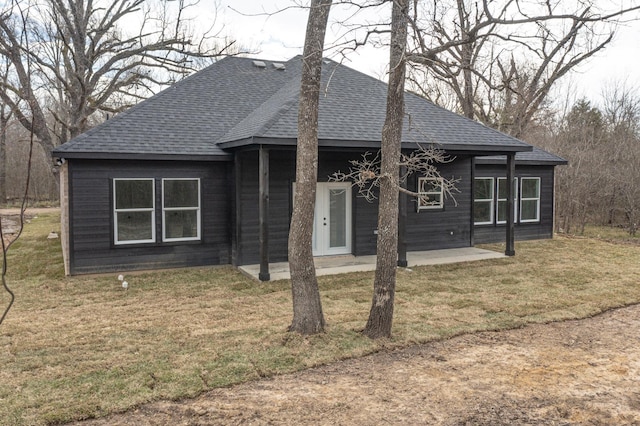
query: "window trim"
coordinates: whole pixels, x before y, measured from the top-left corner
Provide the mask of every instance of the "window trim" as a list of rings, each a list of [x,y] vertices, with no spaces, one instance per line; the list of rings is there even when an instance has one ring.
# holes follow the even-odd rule
[[[507,223],[507,220],[501,221],[499,219],[499,206],[500,202],[508,202],[508,198],[500,198],[500,180],[506,181],[507,177],[496,177],[496,183],[495,196],[496,200],[495,209],[496,209],[495,216],[495,220],[496,224],[502,225]],[[519,204],[518,202],[519,196],[519,192],[518,177],[514,177],[515,184],[514,185],[515,192],[514,194],[514,220],[518,220],[518,208]]]
[[[541,200],[541,177],[520,177],[520,223],[534,223],[540,222]],[[536,219],[522,219],[522,205],[523,201],[536,201]],[[524,198],[522,188],[525,180],[537,180],[537,197],[532,197]]]
[[[417,211],[428,210],[435,210],[444,208],[444,197],[443,178],[423,177],[418,177],[417,182]],[[421,191],[423,183],[427,181],[434,181],[438,183],[440,190],[438,191]],[[437,204],[433,203],[425,205],[422,205],[422,196],[434,195],[435,194],[439,195],[440,200]]]
[[[114,228],[113,235],[113,244],[118,246],[123,245],[148,244],[156,242],[156,215],[155,178],[112,178],[113,202],[113,224]],[[118,209],[116,199],[117,195],[116,184],[119,181],[151,181],[152,185],[152,200],[153,204],[151,208]],[[152,238],[144,240],[132,240],[120,241],[118,237],[118,213],[122,212],[151,212],[151,232]]]
[[[165,242],[199,241],[201,240],[201,178],[162,178],[162,197],[162,241]],[[165,181],[197,181],[198,194],[197,197],[198,203],[197,207],[165,207]],[[166,232],[166,227],[167,223],[166,216],[166,212],[177,211],[196,211],[197,232],[195,237],[168,238]]]
[[[495,200],[496,192],[495,183],[495,178],[490,176],[482,176],[474,178],[474,192],[473,196],[474,210],[475,212],[475,202],[490,202],[490,217],[489,221],[476,222],[474,216],[474,225],[490,225],[494,224],[495,212],[496,207]],[[490,185],[492,193],[490,198],[482,199],[475,199],[475,186],[477,180],[491,180],[491,185]]]

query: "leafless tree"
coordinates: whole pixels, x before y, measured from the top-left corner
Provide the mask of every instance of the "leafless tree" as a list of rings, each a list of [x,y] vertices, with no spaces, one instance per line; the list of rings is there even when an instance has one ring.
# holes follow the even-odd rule
[[[26,166],[30,153],[30,133],[21,126],[16,120],[12,119],[9,123],[6,134],[6,155],[7,167],[6,174],[7,202],[14,204],[20,200],[24,194],[24,184],[28,171]],[[55,202],[59,196],[59,187],[56,181],[51,179],[51,157],[45,153],[41,146],[36,143],[31,154],[32,159],[31,163],[29,193],[28,192],[29,202]]]
[[[614,84],[608,88],[604,95],[604,118],[607,125],[608,135],[607,147],[603,153],[608,160],[608,171],[607,175],[610,182],[604,189],[610,201],[605,205],[610,213],[607,218],[607,223],[616,223],[616,211],[619,211],[630,235],[635,236],[640,222],[640,98],[636,92],[622,84]]]
[[[37,141],[48,155],[58,143],[63,143],[85,131],[91,126],[91,118],[97,112],[117,113],[194,70],[202,58],[214,58],[227,53],[233,48],[234,42],[221,38],[211,30],[198,36],[192,29],[188,11],[197,4],[197,0],[174,2],[159,0],[43,0],[12,0],[0,9],[0,55],[11,63],[9,79],[0,81],[0,98],[12,110],[22,126],[35,134]],[[134,31],[127,22],[140,23]],[[26,61],[31,61],[32,69],[27,71]]]
[[[7,255],[11,247],[20,237],[23,231],[25,222],[25,213],[27,204],[30,180],[31,162],[31,155],[34,145],[34,134],[32,133],[30,138],[29,151],[30,154],[26,165],[27,169],[27,177],[24,183],[24,193],[21,204],[19,214],[19,224],[17,232],[11,238],[6,238],[2,226],[2,219],[0,216],[0,244],[2,248],[2,261],[1,278],[3,290],[9,295],[9,301],[0,318],[0,326],[7,316],[15,300],[15,295],[7,283],[8,262]]]
[[[368,320],[363,333],[370,338],[390,337],[392,325],[394,308],[396,276],[398,236],[399,180],[402,131],[404,116],[404,90],[406,63],[407,28],[409,0],[394,0],[392,9],[389,71],[386,117],[382,132],[380,175],[380,190],[378,220],[377,254],[373,298]]]
[[[321,73],[325,34],[332,0],[313,0],[310,7],[304,46],[300,96],[298,118],[298,138],[296,158],[296,174],[295,201],[291,221],[288,244],[288,254],[291,277],[293,304],[293,319],[289,330],[303,334],[313,334],[323,332],[325,325],[312,251],[312,239],[316,192],[318,161],[318,113]]]
[[[636,233],[640,215],[640,122],[640,98],[635,91],[617,82],[604,93],[602,107],[593,106],[587,99],[578,100],[560,120],[559,128],[546,139],[545,146],[567,159],[570,164],[557,168],[556,209],[557,229],[562,232],[580,234],[584,232],[585,226],[589,224],[625,227],[632,235]]]
[[[613,40],[615,24],[640,8],[636,6],[601,12],[597,5],[605,3],[597,1],[538,0],[527,2],[519,0],[480,1],[458,0],[440,0],[420,1],[414,0],[414,12],[410,21],[411,33],[411,53],[408,59],[412,64],[410,76],[414,89],[435,102],[450,108],[454,107],[464,115],[519,137],[523,136],[545,102],[553,85],[570,71],[608,45]]]
[[[416,175],[437,180],[442,182],[442,189],[445,197],[455,200],[455,194],[460,192],[457,188],[459,180],[454,177],[446,178],[439,173],[438,165],[453,162],[454,158],[448,155],[443,151],[432,145],[428,147],[421,147],[408,153],[400,153],[399,170],[399,179],[394,183],[397,191],[416,198],[425,197],[423,193],[409,190],[403,185],[411,175]],[[374,154],[367,152],[363,154],[361,159],[351,160],[349,170],[334,172],[330,177],[330,181],[339,182],[351,182],[358,190],[359,195],[369,202],[377,200],[381,182],[388,177],[381,172],[381,152],[379,151]]]
[[[7,188],[6,184],[7,178],[7,161],[6,157],[7,135],[9,125],[13,112],[4,101],[0,97],[0,204],[6,202],[7,198]],[[9,69],[9,65],[8,61],[2,61],[3,58],[0,58],[0,81],[5,82],[8,80]]]
[[[607,145],[605,124],[601,111],[584,98],[575,104],[564,118],[556,138],[555,152],[569,160],[569,165],[558,168],[557,201],[558,201],[557,216],[560,230],[569,233],[573,232],[582,233],[589,219],[590,213],[593,209],[594,188],[602,188],[606,185],[604,174],[599,172],[605,170],[607,158],[602,156],[603,148]]]
[[[0,325],[2,324],[10,310],[15,300],[15,295],[8,285],[6,278],[8,269],[7,254],[10,248],[20,237],[24,228],[25,217],[25,213],[28,197],[30,181],[31,162],[35,137],[34,129],[30,129],[29,146],[29,156],[26,164],[27,174],[24,183],[24,193],[19,214],[19,227],[17,232],[11,239],[6,239],[4,233],[2,226],[2,219],[0,216],[0,245],[2,248],[2,268],[0,274],[3,288],[5,292],[9,294],[10,299],[0,318]],[[31,61],[28,57],[25,63],[25,71],[31,71]],[[27,39],[25,46],[28,50],[30,45]],[[1,112],[4,114],[5,105],[3,105]],[[6,71],[10,67],[7,63]],[[11,110],[10,113],[15,113],[15,110]],[[25,16],[21,14],[21,19]]]

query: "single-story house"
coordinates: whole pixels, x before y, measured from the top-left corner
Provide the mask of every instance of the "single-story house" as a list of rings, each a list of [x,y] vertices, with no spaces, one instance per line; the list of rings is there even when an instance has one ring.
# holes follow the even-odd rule
[[[288,232],[293,202],[298,101],[302,60],[300,56],[283,63],[230,56],[193,75],[55,149],[54,155],[61,166],[62,243],[67,274],[226,264],[263,266],[261,279],[269,280],[268,263],[286,261]],[[478,243],[505,241],[508,254],[514,254],[513,239],[551,238],[553,233],[555,165],[567,163],[561,158],[437,106],[418,96],[407,92],[402,147],[406,152],[434,144],[456,159],[439,167],[443,176],[459,179],[455,201],[443,196],[439,183],[411,175],[406,187],[424,193],[425,197],[401,197],[399,265],[406,261],[406,251],[468,247]],[[329,182],[331,173],[349,168],[349,161],[379,150],[386,103],[386,83],[329,60],[324,61],[319,117],[319,164],[314,251],[317,256],[345,254],[370,255],[376,251],[377,203],[365,201],[349,183]],[[504,183],[514,181],[512,189]]]

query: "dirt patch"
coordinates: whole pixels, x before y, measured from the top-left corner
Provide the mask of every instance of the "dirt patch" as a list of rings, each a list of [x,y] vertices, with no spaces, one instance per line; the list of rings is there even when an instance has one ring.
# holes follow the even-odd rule
[[[34,216],[40,213],[42,214],[49,213],[58,213],[61,209],[58,207],[36,207],[32,208],[30,207],[26,209],[25,214],[28,216]],[[17,216],[21,213],[19,208],[0,208],[0,216]]]
[[[16,208],[12,208],[10,209],[0,209],[0,225],[2,228],[5,244],[7,244],[15,239],[15,237],[20,227],[20,209]],[[28,208],[25,212],[24,216],[25,224],[30,222],[31,219],[41,213],[55,213],[59,212],[59,208],[55,207],[47,208]]]
[[[17,233],[18,233],[20,225],[20,217],[17,215],[13,215],[9,216],[0,216],[0,226],[2,227],[3,237],[5,244],[8,244],[15,239]],[[25,215],[25,221],[29,219]]]
[[[145,405],[129,412],[83,423],[87,425],[166,425],[271,424],[365,425],[390,424],[483,425],[575,425],[640,424],[640,304],[583,320],[533,326],[504,332],[484,332],[346,361],[322,367],[209,392],[195,399],[176,402],[164,401]]]

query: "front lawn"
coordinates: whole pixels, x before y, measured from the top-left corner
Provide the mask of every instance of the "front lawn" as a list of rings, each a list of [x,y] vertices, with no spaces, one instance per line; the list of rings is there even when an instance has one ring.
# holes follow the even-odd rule
[[[230,267],[125,273],[130,289],[123,290],[116,274],[64,278],[59,240],[47,240],[50,231],[59,229],[58,215],[43,215],[32,220],[10,254],[8,283],[15,291],[17,300],[7,320],[0,328],[0,418],[3,425],[37,425],[98,416],[127,409],[147,401],[190,397],[212,388],[306,368],[380,350],[445,338],[461,333],[517,327],[532,322],[543,322],[590,316],[608,309],[640,302],[640,247],[586,238],[566,238],[517,244],[517,257],[454,265],[431,266],[399,271],[393,340],[374,343],[358,334],[368,318],[373,273],[356,273],[319,278],[328,329],[325,334],[306,338],[286,332],[292,314],[289,281],[261,283],[250,280]],[[0,302],[3,308],[9,298],[2,292]]]

